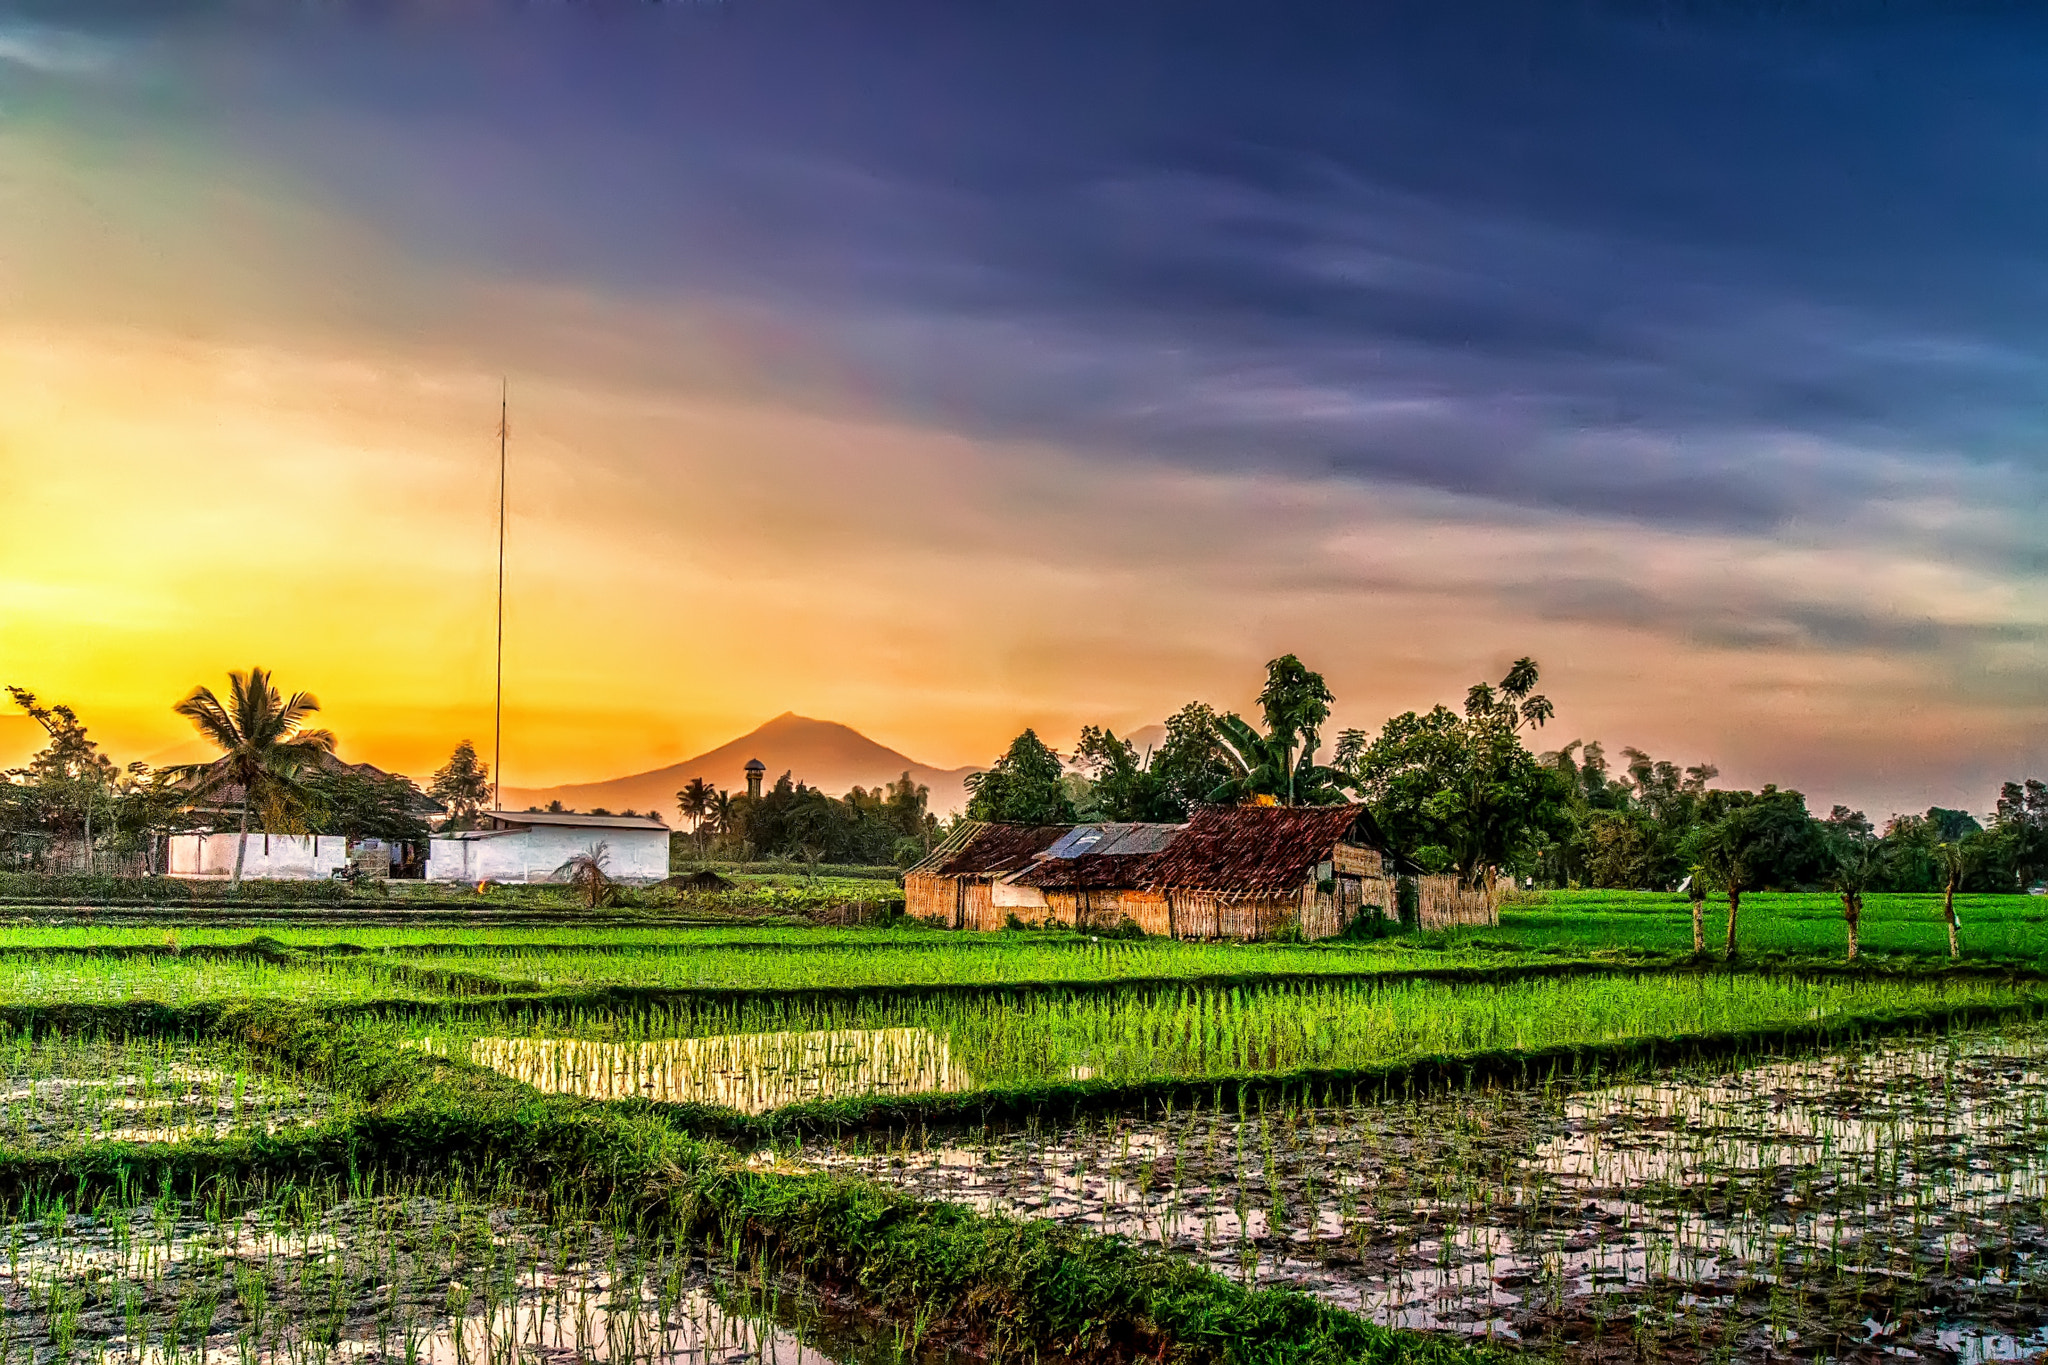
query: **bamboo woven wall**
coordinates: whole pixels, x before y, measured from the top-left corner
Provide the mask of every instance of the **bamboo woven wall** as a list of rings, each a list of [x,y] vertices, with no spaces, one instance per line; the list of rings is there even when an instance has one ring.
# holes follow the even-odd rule
[[[905,914],[918,919],[937,919],[946,926],[954,926],[956,918],[957,894],[955,880],[926,873],[912,873],[905,878]]]
[[[1461,888],[1455,875],[1418,877],[1418,928],[1428,931],[1458,926],[1496,926],[1499,922],[1498,897],[1495,887]]]
[[[1298,922],[1302,918],[1306,901],[1315,895],[1312,884],[1302,892],[1280,896],[1233,898],[1211,892],[1175,889],[1169,892],[1176,935],[1184,939],[1253,939],[1268,934],[1288,923]]]

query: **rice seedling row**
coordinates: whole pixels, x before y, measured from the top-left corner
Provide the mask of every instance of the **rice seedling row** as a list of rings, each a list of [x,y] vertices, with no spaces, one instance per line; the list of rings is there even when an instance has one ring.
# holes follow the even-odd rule
[[[31,1200],[0,1226],[0,1361],[170,1365],[174,1362],[381,1362],[662,1361],[677,1365],[777,1361],[818,1365],[948,1360],[948,1350],[872,1320],[832,1311],[780,1281],[745,1279],[702,1254],[617,1220],[538,1212],[517,1187],[475,1188],[458,1181],[388,1182],[362,1176],[344,1185],[219,1184],[198,1201],[167,1196],[131,1205],[109,1198],[81,1208],[59,1200]]]
[[[2048,1350],[2048,1032],[2033,1027],[1872,1044],[1730,1071],[1663,1072],[1598,1086],[1575,1084],[1411,1094],[1387,1090],[1331,1096],[1324,1104],[1184,1109],[1162,1117],[812,1143],[777,1155],[796,1167],[857,1171],[934,1199],[1037,1217],[1164,1247],[1251,1285],[1298,1287],[1389,1325],[1525,1343],[1576,1359],[2025,1359]]]
[[[294,1075],[278,1075],[265,1056],[238,1040],[14,1033],[0,1037],[0,1146],[17,1151],[34,1151],[106,1142],[164,1143],[279,1133],[337,1119],[349,1112],[349,1103]]]
[[[540,1089],[604,1099],[632,1098],[757,1113],[786,1106],[859,1097],[952,1094],[1086,1081],[1102,1089],[1165,1078],[1194,1080],[1380,1067],[1410,1058],[1509,1053],[1644,1038],[1714,1036],[1938,1009],[2048,1006],[2048,987],[1987,981],[1871,981],[1735,975],[1542,978],[1472,986],[1409,981],[1291,985],[1099,995],[986,994],[896,1003],[868,1000],[796,1004],[747,998],[626,1014],[575,1009],[390,1019],[361,1025],[373,1035],[490,1065]]]
[[[1036,938],[990,948],[990,938],[952,940],[963,946],[935,951],[923,944],[861,943],[794,954],[714,946],[658,951],[506,952],[491,959],[491,972],[553,988],[624,985],[658,988],[755,988],[992,985],[1047,981],[1110,981],[1129,978],[1249,977],[1288,973],[1338,975],[1451,967],[1482,969],[1513,964],[1517,955],[1470,953],[1448,963],[1443,953],[1394,945],[1365,949],[1333,950],[1309,946],[1100,941],[1047,943]],[[478,964],[470,954],[408,957],[414,967],[473,971]]]

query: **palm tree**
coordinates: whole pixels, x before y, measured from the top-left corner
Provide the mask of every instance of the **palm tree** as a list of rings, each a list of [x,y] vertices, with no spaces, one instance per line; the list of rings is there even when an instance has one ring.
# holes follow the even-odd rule
[[[1752,867],[1750,851],[1732,820],[1725,820],[1708,828],[1698,851],[1699,865],[1710,880],[1726,893],[1727,901],[1727,916],[1724,958],[1731,961],[1737,956],[1736,933],[1742,893],[1752,888]]]
[[[573,855],[556,869],[554,875],[563,877],[582,892],[589,908],[596,909],[606,903],[610,897],[612,880],[607,871],[608,858],[608,843],[600,842],[585,852]]]
[[[1705,956],[1704,917],[1704,906],[1707,890],[1708,870],[1705,866],[1696,864],[1690,870],[1686,887],[1691,909],[1694,958],[1702,960]]]
[[[1970,868],[1970,851],[1959,841],[1942,841],[1936,845],[1936,851],[1945,873],[1943,903],[1951,960],[1959,960],[1959,922],[1954,906],[1954,898]]]
[[[704,854],[703,845],[704,825],[713,808],[715,794],[713,788],[701,777],[694,777],[677,794],[678,806],[681,814],[692,822],[692,831],[698,845],[698,855],[700,862]]]
[[[173,710],[189,719],[206,739],[222,750],[222,757],[211,763],[184,765],[171,770],[193,800],[238,787],[240,791],[239,837],[232,885],[238,889],[243,875],[252,805],[261,809],[266,829],[307,798],[301,775],[333,753],[337,742],[330,730],[306,728],[308,718],[320,708],[313,694],[301,692],[283,698],[267,671],[257,666],[245,673],[230,671],[230,697],[225,704],[207,687],[199,686]]]
[[[1865,892],[1879,873],[1879,845],[1874,839],[1851,835],[1838,840],[1828,882],[1841,898],[1847,934],[1847,960],[1853,962],[1859,957],[1859,930]]]

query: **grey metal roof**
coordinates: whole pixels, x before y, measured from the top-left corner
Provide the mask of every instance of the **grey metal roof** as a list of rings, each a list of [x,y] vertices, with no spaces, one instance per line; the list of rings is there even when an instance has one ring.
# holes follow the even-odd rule
[[[1086,855],[1132,855],[1156,853],[1165,849],[1185,826],[1172,824],[1107,822],[1098,824],[1077,826],[1046,850],[1042,857],[1050,859],[1070,859]]]
[[[538,826],[667,831],[669,827],[657,817],[627,816],[601,816],[570,813],[495,811],[484,811],[483,816],[510,826]]]

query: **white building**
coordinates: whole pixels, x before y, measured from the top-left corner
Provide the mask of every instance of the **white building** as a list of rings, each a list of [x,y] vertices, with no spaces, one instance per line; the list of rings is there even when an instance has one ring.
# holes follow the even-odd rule
[[[432,840],[427,875],[430,880],[454,882],[542,882],[556,879],[558,869],[571,858],[603,848],[606,873],[615,880],[649,882],[668,877],[670,829],[656,817],[494,811],[484,813],[486,829],[438,834]]]
[[[349,859],[349,841],[341,835],[284,835],[249,832],[243,871],[244,879],[325,880],[346,865]],[[241,836],[237,832],[171,834],[167,840],[166,870],[170,876],[194,878],[232,878]]]

